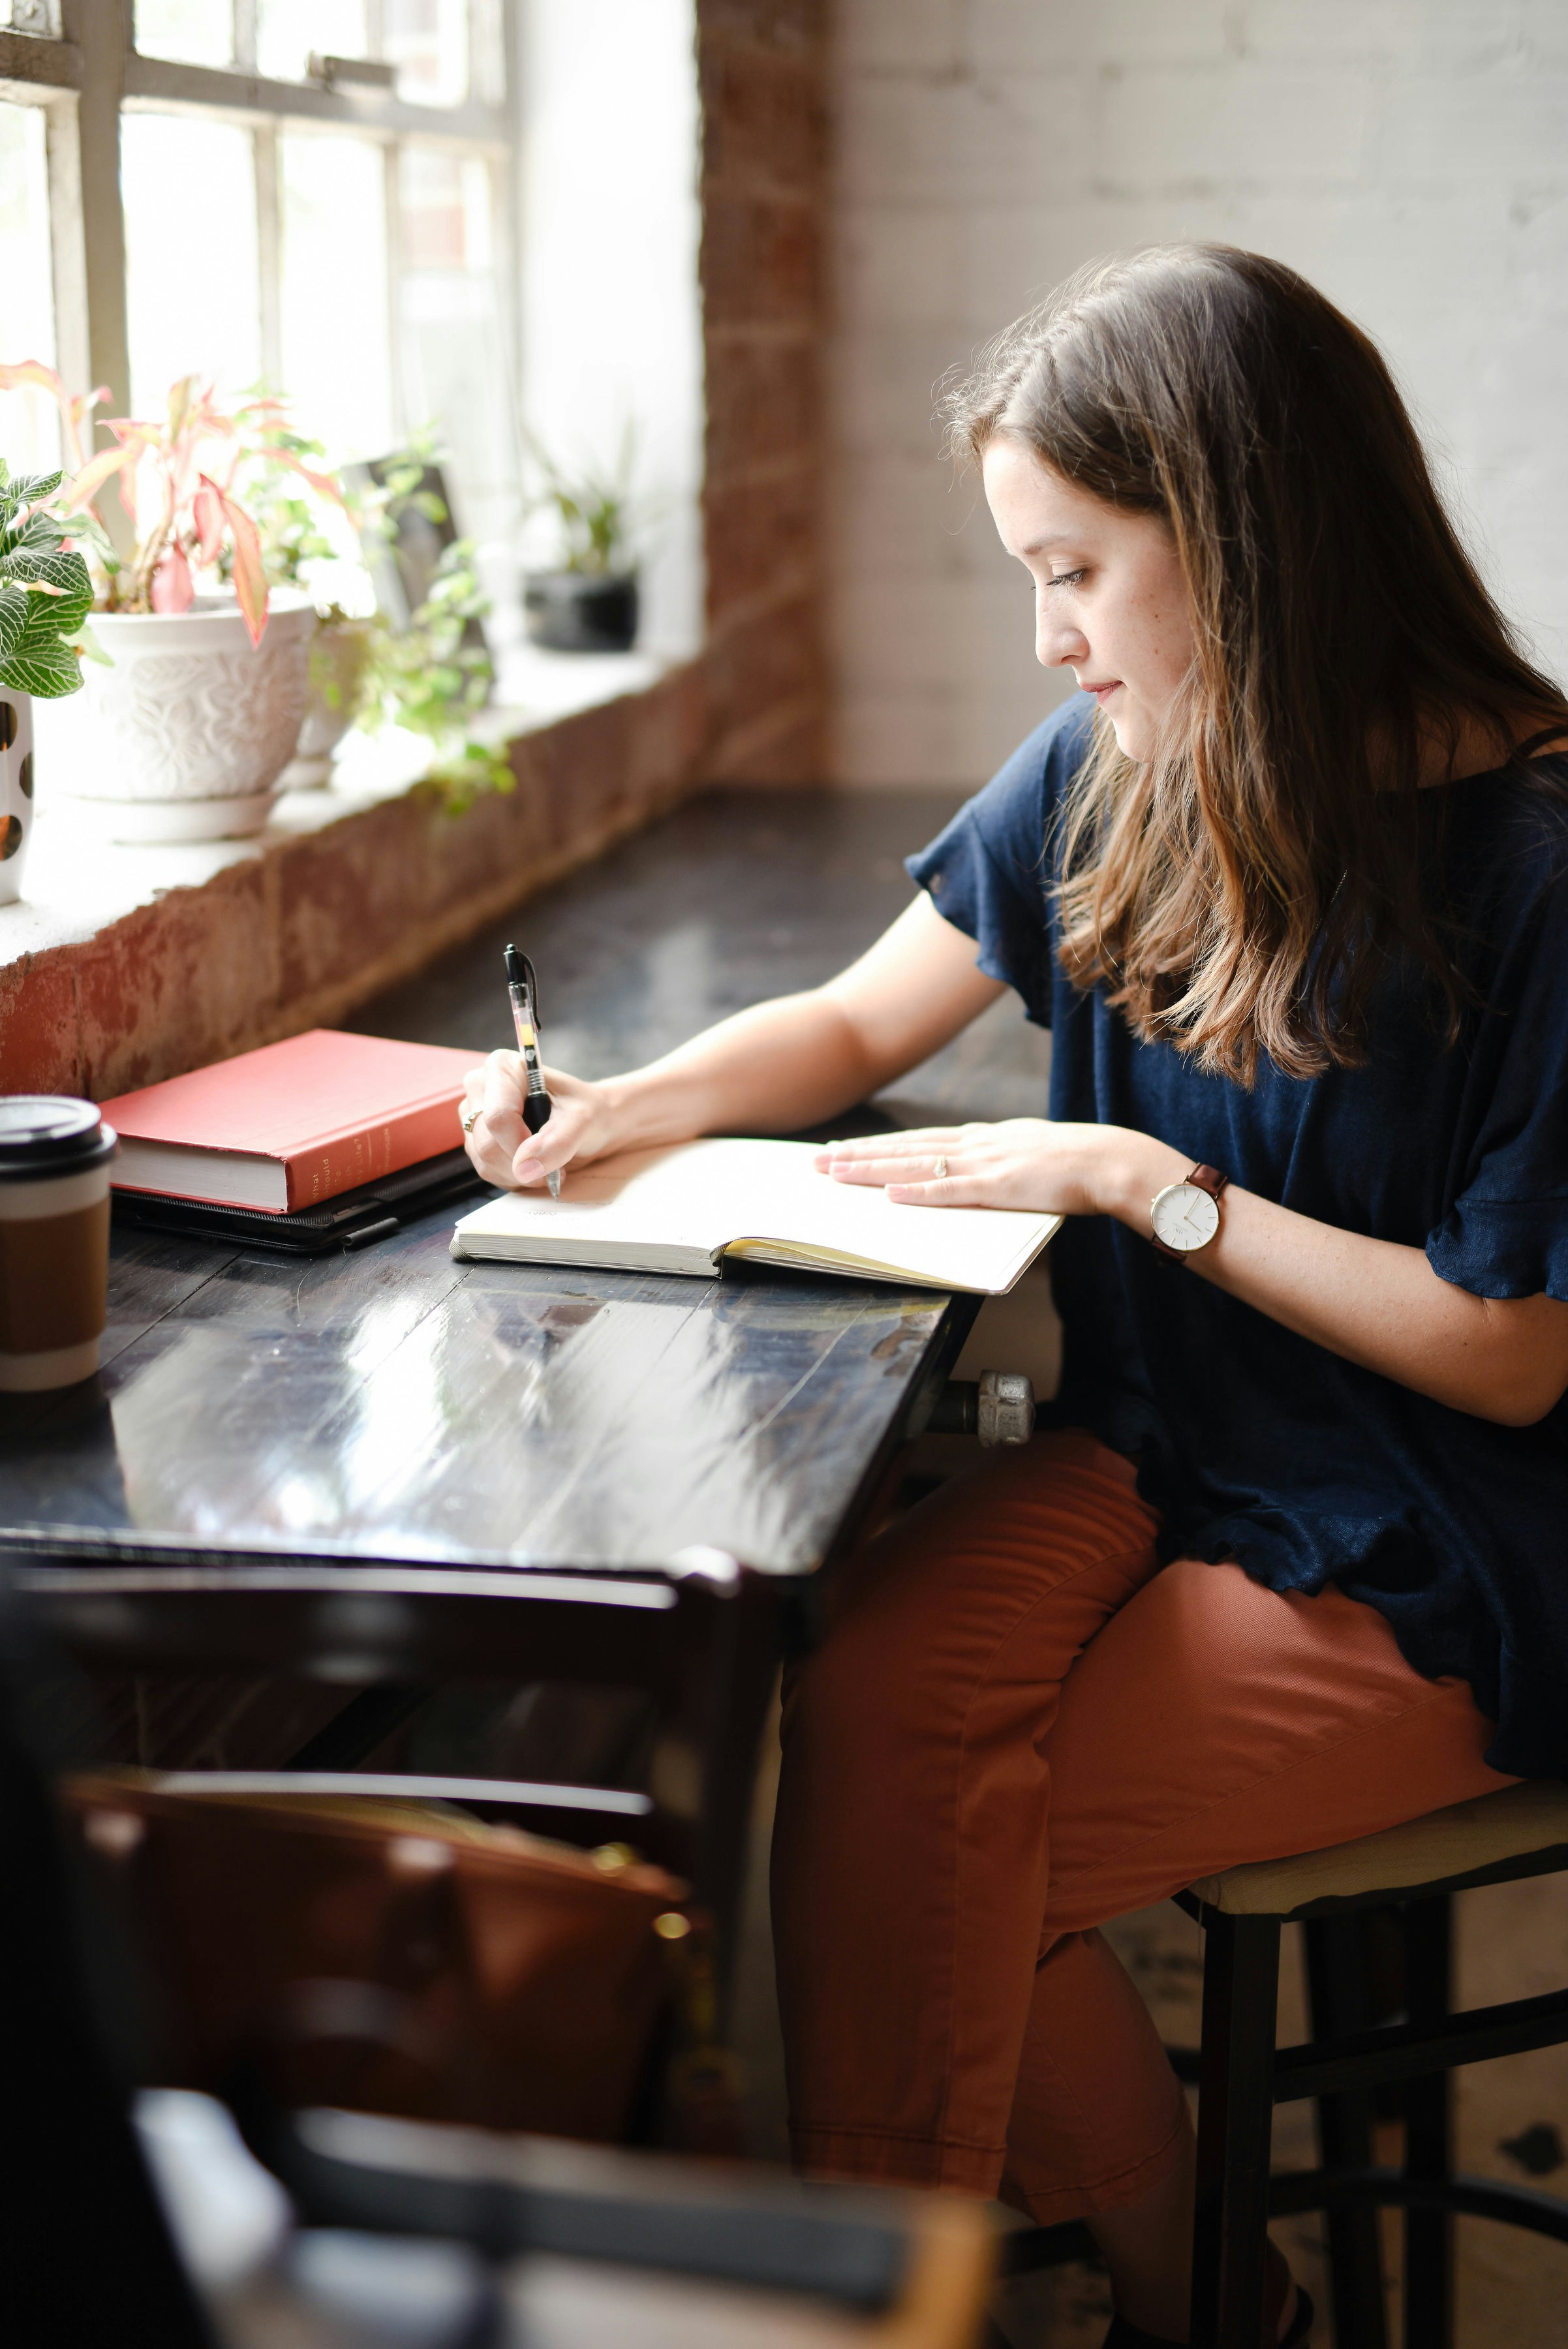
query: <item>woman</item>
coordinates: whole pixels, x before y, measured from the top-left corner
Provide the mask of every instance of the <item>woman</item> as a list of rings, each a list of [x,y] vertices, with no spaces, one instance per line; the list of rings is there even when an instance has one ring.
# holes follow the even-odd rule
[[[998,2191],[1044,2222],[1086,2216],[1111,2273],[1116,2344],[1186,2340],[1193,2147],[1185,2106],[1144,2009],[1096,1928],[1217,1869],[1338,1843],[1532,1775],[1568,1775],[1568,704],[1516,647],[1450,529],[1393,381],[1367,339],[1287,268],[1225,247],[1179,247],[1090,270],[1002,336],[949,402],[956,446],[978,457],[997,529],[1033,580],[1039,658],[1081,688],[909,867],[923,894],[865,958],[824,988],[740,1014],[653,1066],[598,1085],[552,1076],[556,1107],[540,1137],[523,1133],[512,1056],[492,1059],[472,1154],[492,1180],[527,1185],[570,1160],[715,1130],[790,1131],[829,1118],[921,1061],[1011,986],[1054,1036],[1049,1116],[834,1144],[823,1170],[910,1203],[1058,1209],[1070,1218],[1051,1254],[1067,1347],[1056,1433],[943,1490],[872,1542],[850,1571],[832,1635],[789,1690],[774,1869],[776,1939],[797,2158],[813,2170]],[[1303,2340],[1311,2313],[1276,2257],[1264,2340]]]

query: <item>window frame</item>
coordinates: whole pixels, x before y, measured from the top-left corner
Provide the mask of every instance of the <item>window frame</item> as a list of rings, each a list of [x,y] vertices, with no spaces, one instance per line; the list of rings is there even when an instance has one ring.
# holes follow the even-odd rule
[[[400,222],[399,153],[405,141],[483,158],[491,167],[495,289],[507,377],[519,381],[515,268],[518,172],[514,129],[518,37],[514,7],[502,8],[504,93],[497,105],[472,98],[452,108],[410,103],[387,88],[271,80],[255,73],[255,0],[232,0],[235,66],[223,69],[142,56],[134,42],[134,0],[60,0],[61,37],[0,29],[0,99],[45,109],[57,365],[70,387],[106,386],[110,414],[130,413],[125,232],[120,190],[119,125],[124,112],[187,113],[250,126],[255,171],[263,366],[269,381],[279,382],[281,348],[281,226],[277,140],[285,128],[335,128],[355,132],[384,149],[393,412],[399,434],[409,430],[402,318],[405,259]],[[471,55],[476,50],[482,0],[468,0]],[[369,0],[375,47],[379,45],[379,0]],[[114,531],[118,509],[109,500],[104,519]]]

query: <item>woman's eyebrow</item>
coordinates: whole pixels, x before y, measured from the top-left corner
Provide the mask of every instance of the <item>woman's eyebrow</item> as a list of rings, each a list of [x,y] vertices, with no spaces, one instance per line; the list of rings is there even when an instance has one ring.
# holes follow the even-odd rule
[[[1059,533],[1045,535],[1033,541],[1019,550],[1020,558],[1025,558],[1045,553],[1052,549],[1072,543],[1070,533]]]

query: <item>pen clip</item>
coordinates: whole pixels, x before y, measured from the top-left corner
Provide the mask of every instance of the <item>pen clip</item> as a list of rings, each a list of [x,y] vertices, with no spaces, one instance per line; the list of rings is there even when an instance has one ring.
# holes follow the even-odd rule
[[[520,954],[518,958],[522,965],[531,1025],[537,1039],[541,1026],[536,977],[530,958],[524,954]]]

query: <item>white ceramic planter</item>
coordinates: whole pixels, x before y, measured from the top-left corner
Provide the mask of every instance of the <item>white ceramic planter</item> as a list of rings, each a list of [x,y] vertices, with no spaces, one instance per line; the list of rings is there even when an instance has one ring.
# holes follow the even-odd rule
[[[0,905],[19,900],[34,813],[34,733],[32,696],[10,688],[0,687]]]
[[[281,790],[324,789],[331,781],[333,754],[354,719],[371,647],[368,622],[350,620],[339,623],[319,622],[309,650],[309,688],[306,713],[291,761],[279,779]]]
[[[91,629],[113,666],[84,663],[84,691],[49,705],[37,730],[50,787],[95,808],[109,838],[123,842],[189,841],[246,835],[262,828],[277,794],[278,780],[294,750],[306,707],[308,650],[316,617],[308,599],[297,591],[278,588],[272,594],[268,620],[259,646],[254,647],[232,597],[200,596],[191,611],[178,615],[94,614]]]

